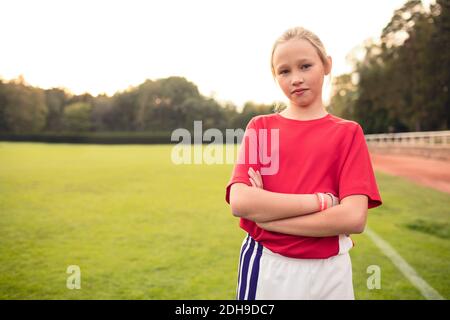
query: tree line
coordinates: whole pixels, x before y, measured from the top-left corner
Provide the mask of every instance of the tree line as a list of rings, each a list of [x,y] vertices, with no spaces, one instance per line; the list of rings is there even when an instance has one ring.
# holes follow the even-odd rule
[[[420,0],[411,0],[395,11],[391,20],[383,30],[380,39],[367,42],[348,56],[355,69],[351,73],[338,76],[333,80],[333,93],[330,103],[330,112],[338,116],[359,122],[367,133],[414,131],[447,130],[449,126],[449,72],[450,0],[438,0],[426,11]],[[0,80],[0,132],[18,134],[41,133],[126,132],[169,132],[180,127],[192,129],[194,120],[202,120],[204,129],[244,128],[254,115],[272,113],[275,109],[274,104],[258,104],[248,101],[240,113],[232,102],[220,103],[213,98],[201,95],[196,85],[181,76],[155,80],[147,80],[141,84],[110,96],[104,95],[93,96],[89,94],[74,95],[62,88],[43,89],[26,84],[23,77],[9,81]],[[363,52],[362,58],[357,55]]]
[[[180,127],[192,129],[194,120],[203,120],[203,129],[214,128],[223,129],[230,128],[244,128],[250,119],[257,114],[268,113],[272,112],[272,106],[247,102],[242,111],[238,113],[236,105],[230,102],[221,104],[212,98],[201,95],[196,85],[182,77],[172,77],[155,80],[148,80],[137,86],[110,96],[104,95],[93,96],[89,94],[73,95],[61,88],[54,88],[45,90],[27,85],[22,77],[8,82],[0,81],[0,131],[16,133],[63,132],[169,132]]]
[[[351,118],[359,122],[368,133],[391,132],[448,130],[450,121],[449,103],[450,11],[450,0],[438,0],[427,11],[419,0],[412,0],[405,3],[400,9],[396,10],[390,21],[382,31],[381,37],[375,41],[369,41],[362,46],[363,59],[358,59],[357,55],[362,51],[357,49],[348,56],[354,67],[354,72],[334,78],[334,93],[330,105],[345,118]]]

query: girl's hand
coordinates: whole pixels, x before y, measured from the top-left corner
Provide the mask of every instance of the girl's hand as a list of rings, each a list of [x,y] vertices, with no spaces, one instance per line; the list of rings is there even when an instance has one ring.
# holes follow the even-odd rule
[[[263,189],[263,184],[261,175],[259,171],[257,169],[256,173],[251,166],[248,171],[249,177],[249,179],[253,187],[255,187]]]

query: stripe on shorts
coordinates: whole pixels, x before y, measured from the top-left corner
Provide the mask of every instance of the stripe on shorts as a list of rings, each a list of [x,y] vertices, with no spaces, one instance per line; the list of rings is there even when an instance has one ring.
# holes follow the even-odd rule
[[[263,246],[257,242],[257,246],[256,255],[252,269],[250,280],[250,286],[249,291],[248,300],[255,300],[256,293],[258,280],[259,273],[260,261],[262,254]]]
[[[250,236],[250,241],[247,241],[241,254],[240,268],[239,273],[238,295],[237,300],[254,300],[256,295],[257,284],[259,272],[260,260],[262,255],[262,251],[263,247],[252,238]]]
[[[242,264],[240,280],[240,285],[238,300],[244,300],[246,288],[247,279],[247,275],[250,261],[254,246],[254,241],[250,236],[250,240],[245,250],[243,256],[243,260]]]
[[[241,270],[242,266],[242,262],[243,254],[245,249],[248,245],[250,237],[248,234],[247,236],[244,244],[244,241],[241,247],[238,271],[237,287],[236,292],[236,299],[239,299],[239,294],[241,279],[242,274]]]

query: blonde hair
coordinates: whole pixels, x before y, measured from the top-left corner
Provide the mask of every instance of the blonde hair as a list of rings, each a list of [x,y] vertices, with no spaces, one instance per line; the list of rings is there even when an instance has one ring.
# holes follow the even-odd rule
[[[291,40],[306,40],[315,48],[317,53],[325,68],[329,68],[329,63],[327,58],[327,54],[324,46],[322,42],[318,36],[311,31],[302,27],[295,27],[287,30],[276,40],[272,48],[270,62],[272,74],[274,79],[276,78],[275,70],[273,64],[273,59],[275,51],[278,45],[287,42]],[[275,111],[280,111],[280,104],[278,102],[274,107]],[[331,77],[331,71],[330,73],[330,79]]]

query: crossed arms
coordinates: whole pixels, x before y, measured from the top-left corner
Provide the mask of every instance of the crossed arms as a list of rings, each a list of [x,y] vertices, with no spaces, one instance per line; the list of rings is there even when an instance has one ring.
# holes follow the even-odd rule
[[[251,168],[249,172],[251,187],[243,183],[234,183],[230,190],[230,203],[233,215],[239,217],[254,221],[263,229],[270,231],[293,235],[316,237],[334,236],[341,234],[348,234],[363,233],[366,224],[368,207],[368,197],[364,195],[351,195],[341,199],[339,204],[319,212],[316,196],[312,194],[290,194],[271,192],[263,189],[262,180],[259,172],[254,172]]]

